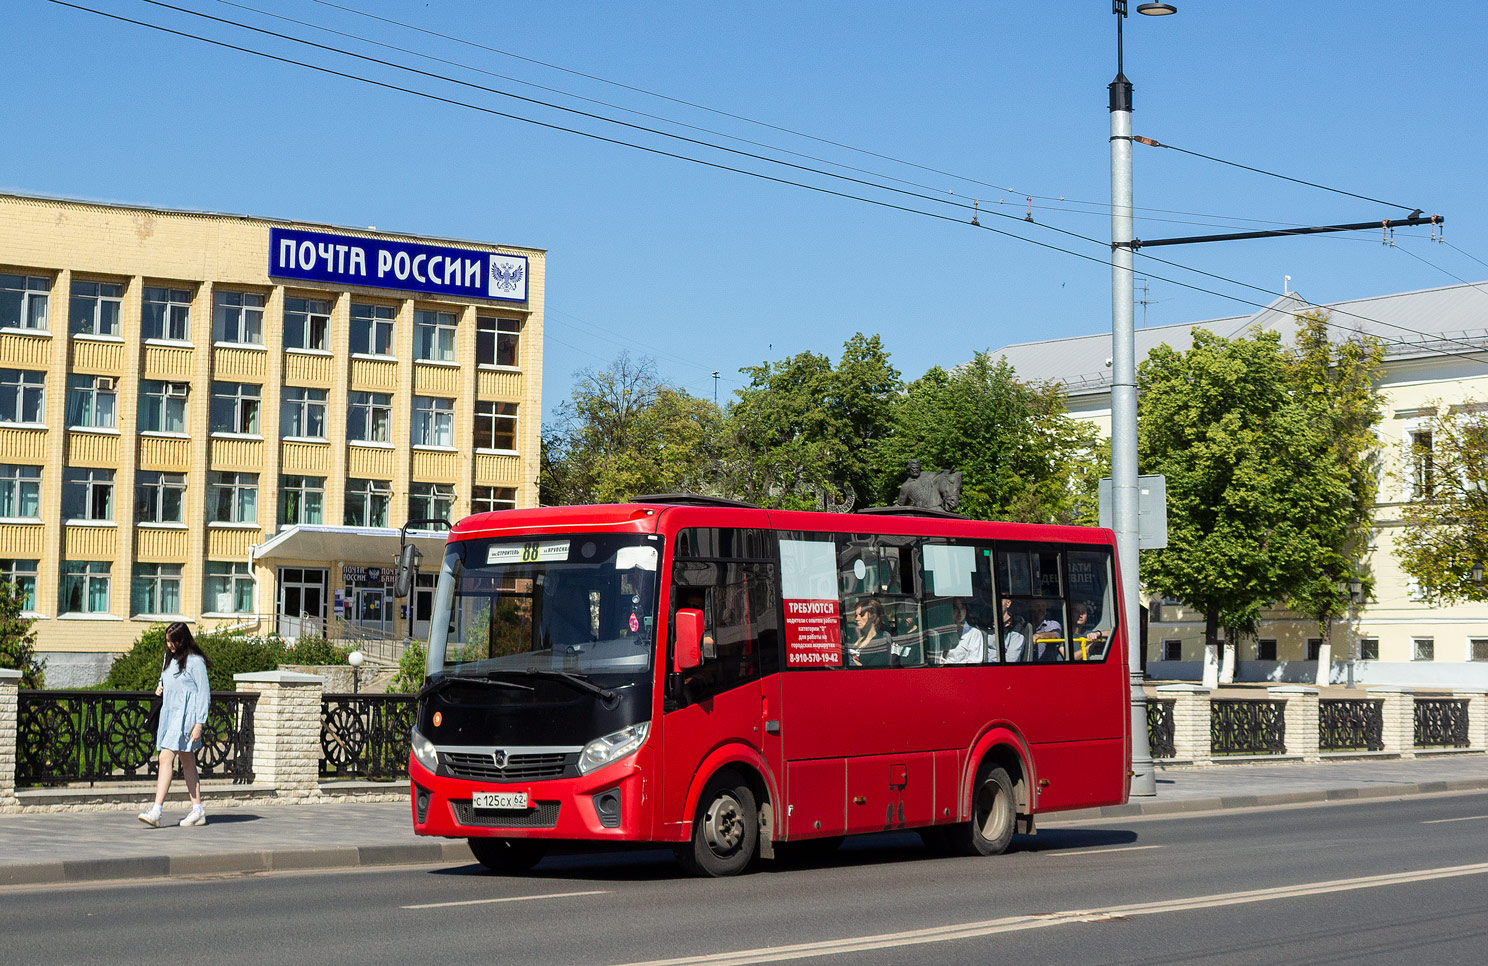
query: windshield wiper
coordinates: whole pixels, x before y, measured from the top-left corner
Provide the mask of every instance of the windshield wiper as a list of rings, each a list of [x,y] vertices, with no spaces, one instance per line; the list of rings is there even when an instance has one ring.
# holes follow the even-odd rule
[[[444,675],[426,685],[418,695],[422,698],[441,690],[454,683],[467,683],[527,691],[534,691],[531,686],[509,681],[501,680],[493,676],[504,672],[493,671],[481,676],[463,675]]]
[[[595,684],[582,673],[552,669],[527,668],[498,673],[516,673],[533,677],[541,677],[564,682],[576,688],[596,695],[606,702],[614,700],[617,694],[614,690]]]

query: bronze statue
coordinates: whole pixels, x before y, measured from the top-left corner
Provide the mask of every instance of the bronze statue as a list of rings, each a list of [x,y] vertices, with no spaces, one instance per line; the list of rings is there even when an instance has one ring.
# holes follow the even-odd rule
[[[962,483],[962,472],[955,470],[940,470],[928,474],[922,473],[920,461],[911,458],[907,465],[908,477],[901,486],[897,502],[901,506],[913,506],[954,512],[959,503]]]

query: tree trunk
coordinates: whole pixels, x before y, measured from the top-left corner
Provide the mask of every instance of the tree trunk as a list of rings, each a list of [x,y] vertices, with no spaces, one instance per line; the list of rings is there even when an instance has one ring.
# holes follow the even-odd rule
[[[1210,607],[1205,610],[1205,630],[1203,676],[1202,682],[1205,687],[1213,689],[1218,687],[1219,679],[1220,661],[1218,635],[1218,609]]]

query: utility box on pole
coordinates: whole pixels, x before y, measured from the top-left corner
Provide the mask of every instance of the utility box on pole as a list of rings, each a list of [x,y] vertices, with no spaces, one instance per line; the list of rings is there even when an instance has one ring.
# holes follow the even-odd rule
[[[1138,479],[1138,546],[1139,550],[1164,549],[1167,545],[1167,510],[1165,477],[1161,475],[1140,475]],[[1099,525],[1104,528],[1113,528],[1112,496],[1112,478],[1102,478],[1099,482]]]

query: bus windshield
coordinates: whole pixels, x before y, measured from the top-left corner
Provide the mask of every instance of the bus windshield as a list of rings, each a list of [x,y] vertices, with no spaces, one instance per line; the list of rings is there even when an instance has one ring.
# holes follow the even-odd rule
[[[658,543],[652,535],[565,534],[456,541],[449,543],[440,573],[432,621],[427,662],[428,675],[477,676],[500,672],[561,672],[568,675],[621,675],[633,680],[649,675],[657,599]]]

